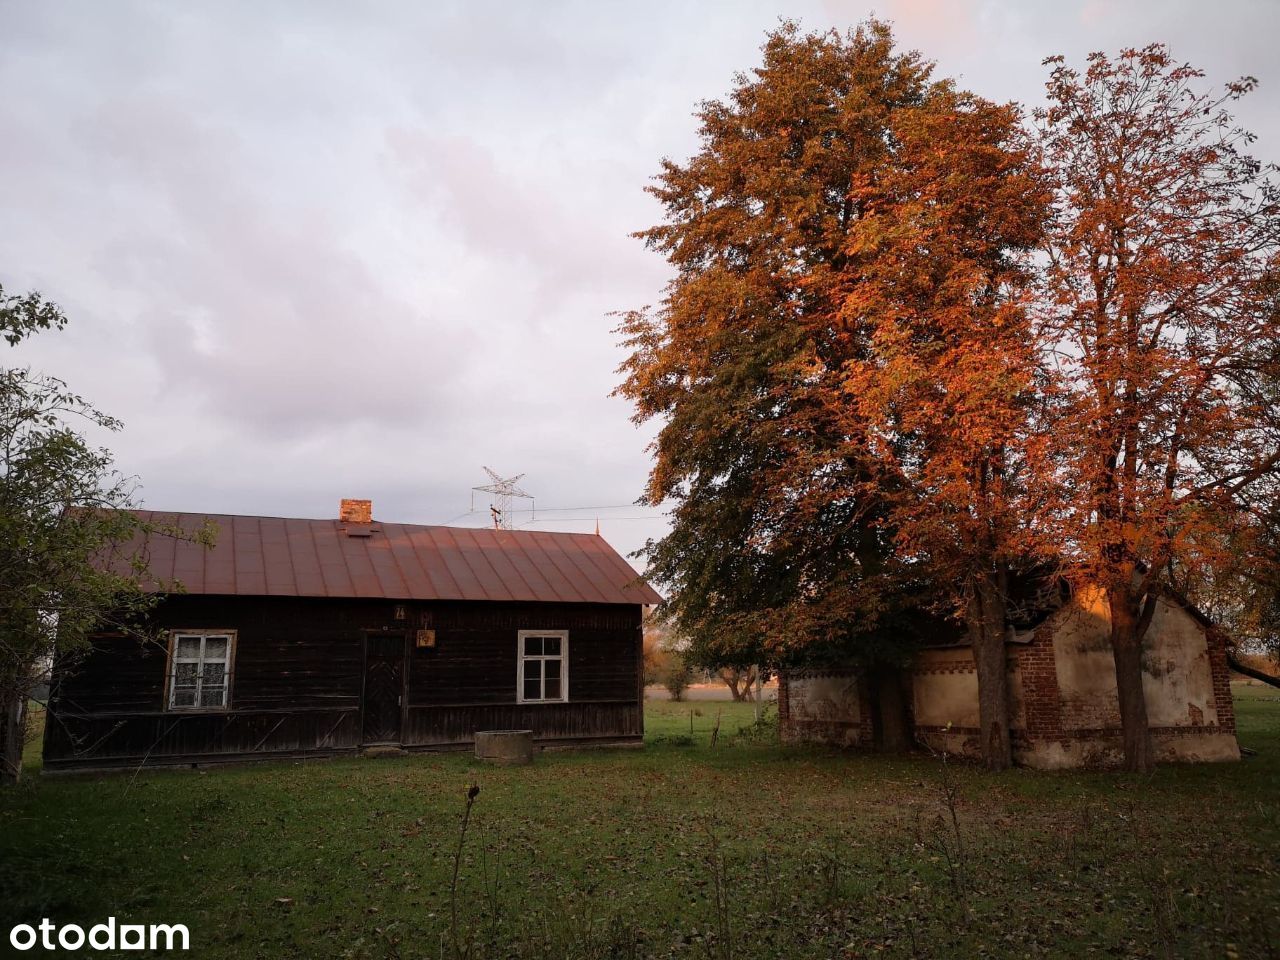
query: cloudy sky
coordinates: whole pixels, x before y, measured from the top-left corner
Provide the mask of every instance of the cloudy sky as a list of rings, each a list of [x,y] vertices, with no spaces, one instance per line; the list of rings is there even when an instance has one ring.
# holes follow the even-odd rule
[[[1274,38],[1280,34],[1280,1],[895,0],[887,3],[550,3],[0,2],[0,281],[12,292],[35,288],[64,305],[73,325],[18,348],[4,359],[57,374],[127,425],[111,442],[121,469],[141,478],[140,498],[152,508],[330,518],[342,496],[369,497],[382,520],[485,525],[487,510],[468,515],[471,486],[484,482],[483,463],[523,479],[540,506],[534,529],[593,530],[628,552],[663,530],[658,512],[627,505],[642,491],[652,430],[631,425],[627,403],[609,397],[621,358],[609,312],[656,302],[667,274],[664,263],[628,235],[659,216],[643,188],[664,155],[684,159],[696,146],[693,105],[728,91],[734,71],[754,66],[764,33],[786,15],[810,28],[847,27],[873,13],[894,21],[902,45],[918,48],[970,88],[995,100],[1039,101],[1049,53],[1080,62],[1088,51],[1164,41],[1219,82],[1254,74],[1262,85],[1237,111],[1258,134],[1257,155],[1280,159]]]

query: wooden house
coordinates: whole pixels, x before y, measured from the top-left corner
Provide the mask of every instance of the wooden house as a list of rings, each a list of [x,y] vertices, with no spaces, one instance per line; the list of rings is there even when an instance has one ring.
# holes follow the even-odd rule
[[[642,611],[660,598],[599,535],[421,526],[375,522],[368,501],[344,501],[339,520],[147,513],[145,519],[194,531],[207,522],[217,529],[212,549],[184,539],[154,536],[138,545],[157,583],[178,581],[182,592],[167,592],[153,612],[147,638],[105,632],[94,637],[88,653],[55,664],[44,745],[46,771],[348,754],[372,747],[411,750],[467,748],[477,730],[530,728],[540,745],[639,744],[643,734]]]

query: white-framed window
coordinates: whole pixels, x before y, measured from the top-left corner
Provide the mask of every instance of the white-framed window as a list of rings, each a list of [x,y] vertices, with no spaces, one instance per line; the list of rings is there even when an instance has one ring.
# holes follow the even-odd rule
[[[227,708],[234,655],[235,631],[220,629],[216,630],[175,630],[170,633],[169,668],[167,705],[169,710],[218,710]]]
[[[518,662],[517,694],[519,703],[563,702],[568,700],[568,630],[523,630],[518,632]]]

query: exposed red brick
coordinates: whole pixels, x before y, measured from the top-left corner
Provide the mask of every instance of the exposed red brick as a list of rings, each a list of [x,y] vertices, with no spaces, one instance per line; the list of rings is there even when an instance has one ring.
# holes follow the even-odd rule
[[[1235,734],[1236,730],[1233,699],[1230,687],[1230,672],[1227,660],[1227,638],[1220,630],[1212,627],[1205,632],[1211,669],[1215,708],[1218,720],[1218,728],[1222,731]]]
[[[1063,735],[1062,706],[1056,668],[1056,655],[1053,643],[1053,617],[1035,629],[1030,642],[1016,649],[1014,655],[1021,676],[1026,727],[1025,736],[1028,741],[1061,739]]]
[[[372,500],[346,499],[341,499],[339,520],[344,523],[360,523],[367,524],[372,523]]]

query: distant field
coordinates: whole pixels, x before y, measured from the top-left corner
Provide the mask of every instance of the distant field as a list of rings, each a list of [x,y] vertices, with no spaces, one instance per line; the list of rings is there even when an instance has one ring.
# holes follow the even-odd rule
[[[692,685],[685,691],[684,697],[685,701],[732,701],[731,691],[723,682],[705,682]],[[661,684],[652,684],[645,688],[646,698],[650,700],[670,700],[670,694]],[[777,700],[777,681],[764,684],[764,701]]]
[[[645,709],[649,744],[644,751],[548,752],[529,768],[478,768],[464,755],[266,764],[208,771],[40,780],[34,753],[25,785],[0,797],[0,931],[47,916],[57,922],[184,922],[192,929],[192,957],[430,958],[453,957],[451,905],[459,910],[456,930],[473,957],[1228,957],[1275,957],[1280,920],[1280,691],[1258,686],[1236,689],[1241,742],[1258,753],[1238,765],[1163,767],[1152,778],[1017,770],[996,776],[922,757],[903,759],[780,748],[753,726],[751,704],[650,702]],[[465,790],[480,784],[454,902],[450,885]],[[946,798],[948,781],[955,784],[954,820]]]

